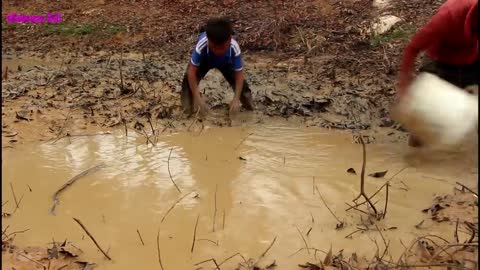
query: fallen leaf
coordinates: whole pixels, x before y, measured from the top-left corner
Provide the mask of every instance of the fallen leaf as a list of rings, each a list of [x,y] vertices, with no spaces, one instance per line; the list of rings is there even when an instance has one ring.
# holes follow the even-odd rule
[[[383,178],[386,174],[388,171],[387,169],[386,171],[380,172],[376,172],[372,174],[369,174],[370,177],[379,178]]]
[[[347,171],[347,173],[356,174],[356,172],[353,168],[349,168]]]

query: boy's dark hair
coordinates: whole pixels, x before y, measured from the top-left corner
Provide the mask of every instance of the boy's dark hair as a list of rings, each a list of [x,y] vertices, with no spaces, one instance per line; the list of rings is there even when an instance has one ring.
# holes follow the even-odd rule
[[[204,28],[205,29],[208,40],[218,45],[223,44],[230,39],[233,34],[233,28],[230,19],[224,17],[220,18],[215,18],[208,20]]]

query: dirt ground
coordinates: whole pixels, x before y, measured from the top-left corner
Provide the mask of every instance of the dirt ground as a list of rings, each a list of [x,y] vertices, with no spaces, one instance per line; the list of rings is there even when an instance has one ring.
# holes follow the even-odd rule
[[[49,140],[53,141],[70,136],[86,136],[120,129],[141,134],[149,144],[160,133],[187,130],[193,125],[230,126],[235,120],[227,117],[228,103],[233,93],[218,73],[211,72],[201,85],[212,109],[209,117],[203,120],[181,114],[179,88],[201,22],[211,15],[225,14],[234,19],[237,38],[243,51],[247,79],[253,90],[256,108],[253,118],[261,122],[273,117],[297,121],[299,125],[343,129],[362,130],[369,138],[368,143],[405,141],[406,133],[389,118],[389,108],[394,99],[396,71],[404,44],[413,33],[436,9],[443,1],[396,1],[383,12],[393,12],[404,20],[382,36],[372,36],[367,29],[381,12],[373,8],[370,0],[335,1],[331,0],[272,1],[195,1],[191,0],[171,1],[126,0],[42,1],[2,1],[2,103],[2,148],[11,148],[20,143]],[[428,264],[435,266],[461,266],[471,269],[477,269],[478,239],[477,202],[470,192],[456,191],[455,195],[439,197],[427,213],[433,221],[451,223],[453,233],[457,227],[472,233],[472,237],[454,242],[426,237],[417,241],[397,260],[388,257],[387,247],[378,250],[380,255],[372,260],[353,257],[346,259],[340,254],[329,254],[321,260],[300,265],[307,269],[329,269],[368,268],[385,269]],[[10,269],[42,269],[51,263],[52,269],[87,269],[92,266],[85,262],[76,263],[77,256],[65,251],[61,243],[50,244],[51,248],[17,248],[5,228],[2,237],[2,265]],[[6,15],[13,12],[28,14],[62,13],[62,25],[12,25],[6,23]]]

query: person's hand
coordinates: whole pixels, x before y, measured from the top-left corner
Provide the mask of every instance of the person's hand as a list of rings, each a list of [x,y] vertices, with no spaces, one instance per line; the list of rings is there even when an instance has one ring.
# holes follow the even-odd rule
[[[229,114],[232,115],[236,113],[237,112],[238,112],[240,104],[239,98],[234,97],[231,103],[230,104]]]
[[[203,97],[199,96],[198,96],[194,98],[194,111],[196,114],[197,110],[200,114],[202,116],[206,115],[208,113],[208,109],[205,101]]]

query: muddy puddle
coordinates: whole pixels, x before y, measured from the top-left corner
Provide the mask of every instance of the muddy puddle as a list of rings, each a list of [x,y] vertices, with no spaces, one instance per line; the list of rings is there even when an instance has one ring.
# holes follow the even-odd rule
[[[374,241],[381,242],[380,236],[375,231],[354,235],[352,239],[345,239],[361,223],[359,214],[353,211],[345,212],[348,203],[358,194],[362,155],[360,144],[353,143],[351,132],[337,132],[314,128],[300,128],[281,123],[247,127],[206,128],[200,133],[182,133],[159,136],[156,146],[145,145],[145,138],[129,135],[128,139],[122,132],[99,136],[66,138],[55,142],[25,144],[13,149],[3,149],[2,192],[3,198],[10,201],[3,209],[7,213],[14,206],[10,186],[11,182],[18,197],[24,196],[21,205],[14,215],[2,221],[16,230],[30,230],[15,237],[17,245],[43,246],[52,241],[69,240],[84,251],[83,258],[97,264],[99,269],[159,269],[156,239],[159,230],[160,252],[164,269],[213,269],[214,265],[196,263],[212,258],[220,262],[239,251],[245,258],[258,259],[276,236],[277,240],[259,264],[266,265],[276,261],[277,269],[297,269],[298,264],[313,259],[314,253],[309,254],[304,250],[292,256],[298,250],[306,246],[298,231],[303,234],[309,247],[314,247],[327,252],[330,247],[336,252],[341,249],[346,253],[356,252],[360,255],[372,256],[376,250]],[[390,251],[394,257],[404,250],[400,242],[407,243],[419,235],[434,234],[452,238],[451,226],[432,223],[421,210],[430,206],[435,194],[450,193],[457,180],[474,187],[477,176],[473,156],[468,150],[438,154],[413,152],[401,144],[367,144],[367,174],[389,170],[384,178],[366,177],[366,190],[371,193],[395,175],[390,191],[387,218],[379,223],[385,237],[391,240]],[[53,193],[69,179],[87,169],[103,162],[105,167],[80,179],[62,193],[54,215],[50,214]],[[114,261],[107,261],[72,218],[79,218]],[[347,225],[342,230],[335,230],[336,222],[313,189],[315,184],[331,209]],[[242,258],[236,257],[222,265],[220,269],[235,269]],[[193,234],[197,218],[196,240],[192,251]],[[426,218],[420,230],[414,227]],[[352,167],[358,175],[346,173]],[[384,194],[376,198],[383,204]],[[183,196],[187,197],[175,204]]]

